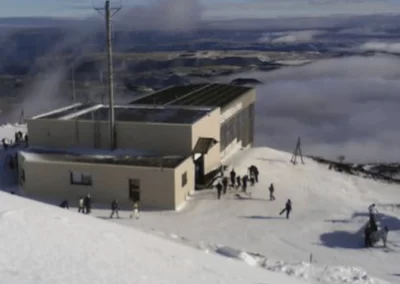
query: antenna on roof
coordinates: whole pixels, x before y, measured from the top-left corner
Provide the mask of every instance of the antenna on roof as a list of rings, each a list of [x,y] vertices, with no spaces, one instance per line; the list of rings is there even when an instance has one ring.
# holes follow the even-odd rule
[[[116,144],[115,133],[115,124],[114,101],[114,90],[113,86],[114,82],[113,77],[113,72],[112,49],[112,35],[111,18],[117,13],[121,10],[122,6],[121,0],[112,2],[119,2],[111,8],[110,0],[105,1],[105,6],[101,8],[99,7],[95,7],[93,0],[92,0],[93,7],[97,11],[103,16],[105,17],[106,25],[106,36],[108,69],[108,73],[109,81],[108,79],[109,95],[109,113],[110,135],[110,146],[111,150],[115,149]]]
[[[301,139],[299,136],[296,144],[296,147],[293,153],[293,155],[291,159],[291,161],[295,166],[297,163],[297,156],[300,156],[302,164],[304,164],[303,157],[301,149]]]

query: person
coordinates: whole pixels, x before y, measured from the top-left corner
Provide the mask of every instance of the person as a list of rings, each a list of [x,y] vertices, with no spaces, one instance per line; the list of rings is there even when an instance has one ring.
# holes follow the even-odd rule
[[[238,174],[236,177],[236,182],[237,186],[236,184],[236,189],[239,189],[241,186],[241,178]]]
[[[376,204],[375,203],[371,204],[368,208],[370,219],[372,215],[374,217],[375,214],[378,213],[379,213],[377,209],[376,208]]]
[[[222,181],[223,187],[223,194],[225,195],[227,191],[228,183],[228,178],[226,177],[224,177]]]
[[[248,175],[246,175],[242,177],[242,191],[246,193],[247,189]]]
[[[69,204],[67,200],[63,200],[60,205],[61,208],[69,209]]]
[[[89,192],[85,198],[84,196],[84,204],[85,212],[86,214],[90,214],[91,212],[91,206],[92,202],[91,197]]]
[[[253,165],[252,164],[249,168],[249,172],[250,176],[253,176],[255,180],[255,182],[259,183],[258,182],[258,180],[259,172],[257,167]]]
[[[111,204],[111,208],[112,212],[111,213],[110,218],[114,218],[113,217],[115,213],[118,219],[119,218],[118,207],[118,203],[116,199],[114,199]]]
[[[372,246],[371,237],[371,229],[370,224],[368,224],[365,229],[364,231],[364,235],[365,247],[370,247]]]
[[[5,138],[3,138],[2,140],[2,144],[5,151],[6,150],[8,149],[8,144]]]
[[[133,204],[133,211],[131,215],[130,216],[131,220],[133,217],[134,215],[136,219],[139,219],[140,215],[139,208],[139,203],[138,201],[134,201]]]
[[[285,208],[281,211],[279,215],[282,215],[285,211],[286,213],[286,218],[289,219],[291,211],[292,211],[292,203],[290,199],[288,199],[285,205]]]
[[[386,249],[387,245],[387,238],[389,230],[387,226],[385,226],[382,233],[382,238],[381,236],[383,243],[383,244]]]
[[[271,183],[269,188],[270,196],[270,201],[271,201],[275,200],[274,193],[274,187],[273,183]]]
[[[78,213],[85,213],[85,203],[84,205],[85,200],[84,199],[86,198],[82,197],[79,199],[78,206]]]
[[[216,184],[217,192],[217,196],[219,200],[221,197],[221,195],[223,187],[221,183],[219,181],[217,185]]]
[[[250,179],[250,185],[253,186],[255,185],[255,179],[253,175]]]
[[[230,175],[231,187],[234,188],[235,186],[236,177],[236,173],[233,168],[230,173]]]

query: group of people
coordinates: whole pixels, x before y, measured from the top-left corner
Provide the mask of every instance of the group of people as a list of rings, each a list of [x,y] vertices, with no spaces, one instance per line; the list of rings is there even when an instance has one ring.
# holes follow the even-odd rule
[[[373,247],[374,243],[375,243],[379,241],[379,239],[382,239],[384,247],[386,247],[388,233],[389,231],[388,226],[385,225],[381,231],[378,230],[378,227],[375,216],[378,211],[376,208],[376,203],[372,204],[368,207],[369,215],[369,220],[366,227],[364,231],[364,237],[365,247]]]
[[[248,193],[247,190],[248,183],[250,182],[250,186],[254,186],[255,184],[259,182],[259,170],[255,165],[251,165],[248,169],[248,171],[245,175],[241,176],[237,174],[233,167],[229,174],[229,178],[223,175],[221,181],[218,182],[216,186],[217,192],[217,198],[221,200],[221,196],[226,194],[228,189],[240,190],[245,193],[251,196],[251,193]],[[292,211],[292,200],[288,199],[283,209],[280,213],[280,215],[286,213],[286,217],[288,220]],[[270,201],[276,200],[274,193],[275,193],[275,187],[272,182],[269,187],[269,197]]]
[[[247,193],[248,184],[250,181],[250,185],[253,186],[258,182],[259,172],[257,166],[251,165],[248,169],[248,173],[242,176],[237,174],[233,168],[230,172],[229,176],[229,180],[227,176],[222,176],[222,180],[218,182],[216,186],[217,192],[217,198],[220,199],[222,194],[226,194],[228,189],[233,189],[240,190],[245,193]]]
[[[20,144],[24,142],[26,147],[27,145],[28,147],[28,134],[25,134],[25,135],[20,131],[14,133],[14,141],[9,141],[8,139],[4,138],[1,140],[2,142],[3,149],[6,150],[12,145],[22,145]]]
[[[92,201],[90,194],[88,193],[87,195],[80,198],[78,202],[78,213],[89,214],[91,213]],[[121,218],[119,216],[119,204],[117,199],[114,199],[111,203],[111,210],[110,219],[112,219],[115,214],[117,218]],[[130,218],[136,217],[134,218],[139,219],[140,215],[139,208],[139,201],[132,200],[133,206],[132,213],[130,214]],[[69,204],[68,200],[63,200],[60,204],[61,209],[62,208],[69,209]]]

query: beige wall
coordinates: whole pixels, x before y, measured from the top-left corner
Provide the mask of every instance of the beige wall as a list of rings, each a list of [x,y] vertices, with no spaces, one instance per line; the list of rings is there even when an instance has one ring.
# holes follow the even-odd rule
[[[220,110],[221,109],[217,108],[197,122],[192,126],[192,150],[197,142],[198,138],[203,137],[216,139],[219,143],[220,139]],[[218,167],[220,164],[220,146],[217,142],[216,146],[215,144],[204,157],[204,170],[206,174]]]
[[[140,123],[131,122],[116,122],[116,134],[117,148],[126,149],[133,148],[163,155],[181,155],[185,156],[189,155],[192,149],[191,146],[191,125],[173,124]]]
[[[28,197],[52,199],[60,202],[67,197],[72,205],[76,205],[79,197],[90,193],[95,203],[108,205],[114,198],[118,198],[120,205],[130,205],[129,194],[129,178],[140,178],[141,188],[141,206],[146,207],[160,209],[174,210],[177,203],[180,199],[176,198],[174,193],[175,189],[176,178],[175,169],[169,169],[136,167],[96,164],[90,164],[29,159],[25,160],[22,153],[20,160],[20,169],[25,171],[25,182],[22,183],[24,190]],[[74,185],[70,185],[70,171],[87,173],[92,175],[93,186]],[[191,170],[189,164],[179,168],[186,169],[189,177],[194,170]],[[179,189],[179,196],[186,194],[183,189]],[[48,155],[40,155],[45,158]],[[192,186],[188,184],[187,189]]]
[[[253,89],[249,91],[236,100],[235,100],[226,106],[221,110],[221,114],[224,114],[225,112],[239,103],[243,104],[242,105],[242,108],[246,108],[247,107],[251,104],[255,102],[256,98],[256,91],[257,90]]]
[[[71,147],[94,148],[108,148],[109,144],[109,127],[107,122],[83,120],[79,121],[73,120],[61,120],[40,119],[36,120],[28,120],[29,142],[32,147],[42,147],[65,148]],[[138,149],[164,155],[188,155],[191,151],[191,125],[142,123],[128,122],[116,122],[116,134],[117,148],[124,149]]]
[[[189,193],[194,192],[195,188],[195,172],[194,163],[191,157],[189,157],[175,169],[175,204],[176,208],[178,208],[185,203]],[[182,186],[182,176],[186,171],[187,177],[187,184],[184,186]]]

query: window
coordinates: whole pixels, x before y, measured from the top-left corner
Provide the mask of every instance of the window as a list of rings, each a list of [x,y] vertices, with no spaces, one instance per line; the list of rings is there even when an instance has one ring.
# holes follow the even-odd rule
[[[138,179],[129,179],[129,197],[132,201],[137,202],[141,201],[140,200],[140,180]]]
[[[91,186],[92,184],[92,177],[90,174],[84,173],[70,172],[70,184],[75,185],[80,185]]]
[[[187,172],[186,172],[182,174],[181,183],[182,183],[182,187],[185,187],[188,181],[187,178]]]

